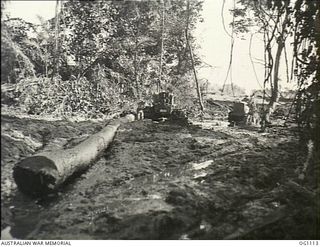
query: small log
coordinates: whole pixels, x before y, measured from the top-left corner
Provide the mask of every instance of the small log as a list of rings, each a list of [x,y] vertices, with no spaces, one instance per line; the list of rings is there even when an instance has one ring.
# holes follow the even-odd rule
[[[47,194],[57,189],[62,184],[72,175],[76,172],[80,172],[88,168],[90,164],[99,157],[100,154],[109,146],[113,139],[120,124],[130,122],[134,120],[134,116],[130,114],[120,119],[113,120],[104,128],[99,132],[93,135],[73,148],[40,153],[25,159],[16,164],[13,169],[13,177],[20,191],[33,196],[37,196]]]
[[[285,185],[287,188],[294,192],[301,197],[301,199],[309,203],[312,203],[317,201],[316,198],[316,193],[314,192],[291,180],[289,180]]]

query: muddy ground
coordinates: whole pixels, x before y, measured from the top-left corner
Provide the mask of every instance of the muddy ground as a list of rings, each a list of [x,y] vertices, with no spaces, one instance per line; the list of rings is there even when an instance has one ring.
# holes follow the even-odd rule
[[[319,220],[314,192],[306,189],[298,178],[298,171],[306,160],[305,151],[299,143],[295,128],[276,126],[261,134],[257,128],[228,127],[226,122],[207,120],[186,126],[166,122],[138,121],[121,126],[111,147],[84,173],[75,175],[56,193],[44,198],[29,198],[18,191],[12,178],[12,167],[21,159],[39,151],[65,148],[75,145],[103,127],[105,122],[86,122],[51,121],[2,115],[1,122],[1,222],[2,238],[33,239],[318,239]]]

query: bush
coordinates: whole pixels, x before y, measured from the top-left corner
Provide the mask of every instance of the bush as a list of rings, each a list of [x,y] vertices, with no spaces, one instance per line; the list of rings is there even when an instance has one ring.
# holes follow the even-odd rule
[[[59,76],[52,79],[44,77],[34,77],[20,80],[16,87],[15,91],[18,96],[18,104],[23,108],[26,113],[39,115],[42,114],[47,114],[59,116],[71,116],[80,115],[93,118],[101,117],[102,114],[110,114],[116,112],[121,101],[120,92],[106,79],[102,79],[93,83],[84,78],[78,80],[74,78],[71,80],[63,81]]]

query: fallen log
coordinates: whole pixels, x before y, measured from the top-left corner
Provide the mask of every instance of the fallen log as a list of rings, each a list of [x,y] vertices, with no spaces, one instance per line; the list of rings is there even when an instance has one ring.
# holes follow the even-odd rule
[[[72,175],[76,172],[80,172],[86,169],[93,161],[97,159],[102,152],[104,150],[109,146],[113,139],[120,124],[130,122],[134,120],[134,116],[130,114],[119,119],[112,120],[99,132],[91,136],[73,148],[62,150],[58,150],[47,152],[43,152],[27,158],[16,164],[13,169],[13,177],[20,191],[26,194],[33,196],[45,195],[57,189],[62,184]]]
[[[282,207],[266,216],[261,220],[259,220],[256,224],[251,227],[247,228],[241,228],[230,234],[223,239],[226,240],[239,240],[243,238],[247,235],[253,233],[251,232],[257,231],[272,224],[277,222],[290,215],[293,215],[294,213],[288,210],[287,206],[282,206]]]

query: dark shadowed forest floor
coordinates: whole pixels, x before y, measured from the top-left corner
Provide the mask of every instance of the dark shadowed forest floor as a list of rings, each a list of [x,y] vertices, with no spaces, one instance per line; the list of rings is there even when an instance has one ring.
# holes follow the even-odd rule
[[[302,166],[306,158],[300,145],[294,128],[276,126],[263,133],[259,133],[257,128],[228,127],[226,122],[207,120],[186,126],[164,122],[159,123],[146,120],[133,122],[120,127],[112,146],[87,171],[72,178],[56,193],[40,199],[32,199],[23,195],[18,191],[12,178],[12,168],[16,162],[38,151],[69,147],[78,143],[102,128],[105,123],[97,121],[73,123],[65,121],[48,121],[2,115],[1,145],[1,220],[2,238],[12,237],[19,239],[314,239],[319,237],[316,229],[319,225],[316,202],[312,191],[302,191],[305,187],[300,187],[297,172],[297,168]]]

